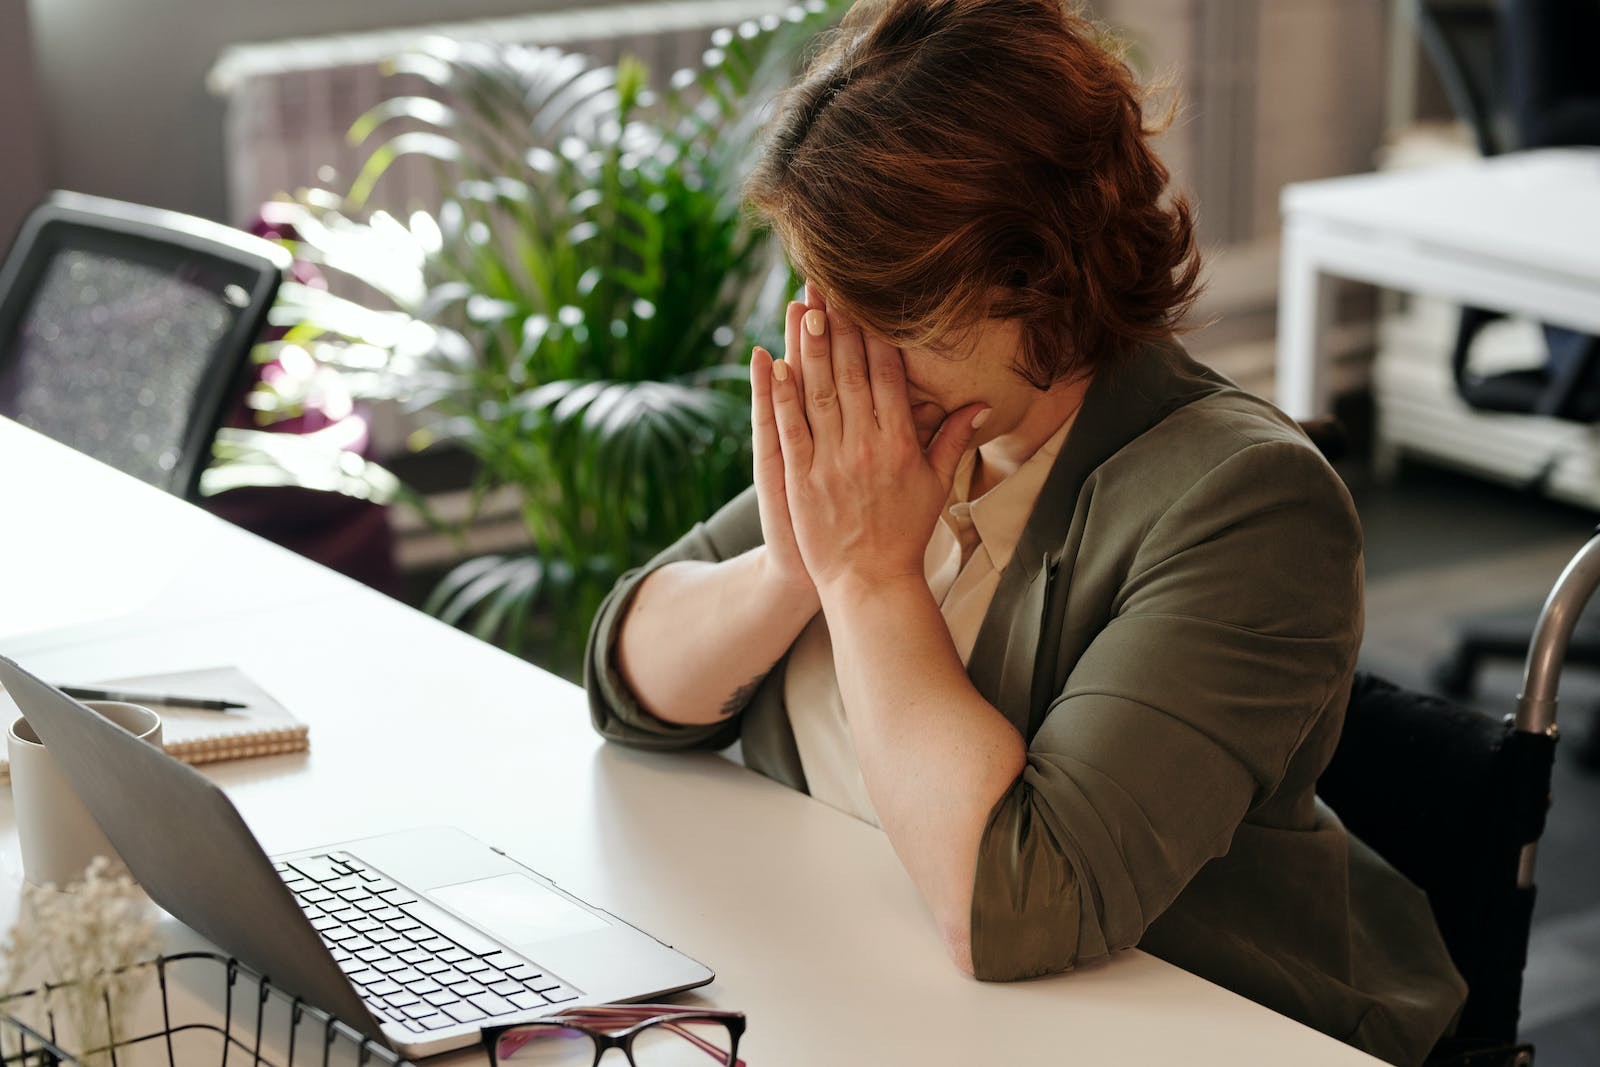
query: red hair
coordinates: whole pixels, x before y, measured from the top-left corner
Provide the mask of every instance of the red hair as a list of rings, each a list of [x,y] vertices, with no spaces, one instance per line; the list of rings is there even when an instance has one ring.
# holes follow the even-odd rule
[[[1024,347],[1018,371],[1040,389],[1121,356],[1140,343],[1172,334],[1198,294],[1199,260],[1190,205],[1182,195],[1163,199],[1169,172],[1151,150],[1139,88],[1127,66],[1101,44],[1094,25],[1058,0],[860,0],[799,81],[778,98],[761,160],[745,187],[748,202],[769,220],[797,269],[865,327],[903,346],[952,347],[963,331],[987,317],[1019,320]]]

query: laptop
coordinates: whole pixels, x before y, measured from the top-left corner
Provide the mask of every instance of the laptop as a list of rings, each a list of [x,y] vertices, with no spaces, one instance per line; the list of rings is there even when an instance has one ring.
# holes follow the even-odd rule
[[[131,735],[0,655],[0,680],[140,884],[156,903],[222,949],[302,998],[407,1057],[422,1057],[476,1043],[481,1027],[582,1005],[652,998],[713,981],[713,971],[605,911],[592,907],[504,853],[456,829],[426,827],[268,857],[222,790],[197,771]]]

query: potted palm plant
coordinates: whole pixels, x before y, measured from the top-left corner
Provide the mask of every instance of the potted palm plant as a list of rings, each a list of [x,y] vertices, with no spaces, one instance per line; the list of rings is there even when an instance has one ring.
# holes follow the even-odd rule
[[[657,93],[637,59],[606,66],[555,49],[440,41],[394,61],[393,72],[426,91],[394,96],[358,122],[350,135],[376,145],[348,191],[309,190],[268,207],[274,221],[294,230],[293,251],[336,279],[332,292],[287,284],[273,320],[288,330],[258,356],[317,368],[294,389],[265,385],[252,402],[266,419],[293,413],[317,375],[335,378],[353,396],[396,400],[417,414],[416,447],[452,444],[476,460],[475,493],[515,492],[529,549],[468,559],[443,578],[426,606],[448,621],[571,675],[588,621],[617,574],[654,553],[749,483],[747,358],[751,343],[773,344],[794,279],[771,239],[742,210],[739,194],[765,101],[791,74],[801,47],[847,6],[838,0],[810,2],[715,35],[700,68],[680,71]],[[389,473],[369,463],[320,464],[263,434],[226,434],[213,483],[298,480],[378,498],[405,493]],[[443,200],[404,218],[362,207],[396,158],[420,154],[438,162]],[[339,276],[358,284],[359,299],[340,294]]]

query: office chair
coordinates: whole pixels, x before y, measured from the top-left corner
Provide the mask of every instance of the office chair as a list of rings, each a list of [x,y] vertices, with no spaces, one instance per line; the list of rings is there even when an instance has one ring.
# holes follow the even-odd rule
[[[1440,1042],[1428,1064],[1518,1064],[1517,1053],[1532,1049],[1517,1042],[1520,995],[1536,889],[1518,881],[1521,852],[1543,832],[1555,743],[1555,735],[1524,731],[1473,710],[1401,688],[1358,671],[1339,745],[1317,788],[1348,829],[1426,893],[1452,959],[1468,985],[1469,995],[1454,1035]]]
[[[1489,156],[1544,142],[1537,103],[1547,97],[1538,80],[1557,76],[1564,66],[1536,52],[1553,48],[1578,49],[1587,58],[1593,37],[1562,38],[1553,11],[1538,7],[1544,0],[1512,0],[1498,4],[1467,0],[1419,0],[1411,6],[1419,38],[1458,116],[1469,123],[1481,154]],[[1450,360],[1458,393],[1468,405],[1479,410],[1549,416],[1587,423],[1600,419],[1600,338],[1548,326],[1543,331],[1552,358],[1544,366],[1483,375],[1471,372],[1470,348],[1481,327],[1503,316],[1497,311],[1463,307]],[[1455,648],[1434,668],[1433,679],[1438,690],[1460,701],[1471,697],[1480,661],[1489,658],[1517,659],[1526,650],[1531,618],[1481,620],[1464,628]],[[1570,645],[1572,661],[1600,666],[1600,624],[1586,624]],[[1600,732],[1597,728],[1579,751],[1584,764],[1600,767]]]
[[[1536,845],[1546,823],[1556,736],[1555,717],[1560,673],[1577,619],[1600,583],[1600,535],[1596,535],[1572,558],[1548,596],[1527,649],[1522,692],[1515,713],[1500,721],[1358,672],[1339,744],[1318,785],[1318,794],[1333,807],[1348,829],[1427,893],[1446,946],[1470,990],[1454,1034],[1443,1040],[1426,1062],[1439,1067],[1525,1067],[1532,1062],[1532,1047],[1517,1040],[1522,982],[1536,891],[1533,881]]]
[[[181,214],[59,191],[26,220],[0,272],[0,413],[175,495],[193,499],[227,400],[242,383],[249,350],[260,332],[290,258],[282,247],[232,229]]]

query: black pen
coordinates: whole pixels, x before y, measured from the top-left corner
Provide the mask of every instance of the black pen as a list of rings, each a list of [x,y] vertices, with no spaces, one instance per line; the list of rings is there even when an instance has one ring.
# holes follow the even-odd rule
[[[244,704],[216,699],[164,694],[143,693],[70,686],[60,686],[60,691],[78,700],[93,700],[116,701],[145,705],[223,712],[248,707]]]

